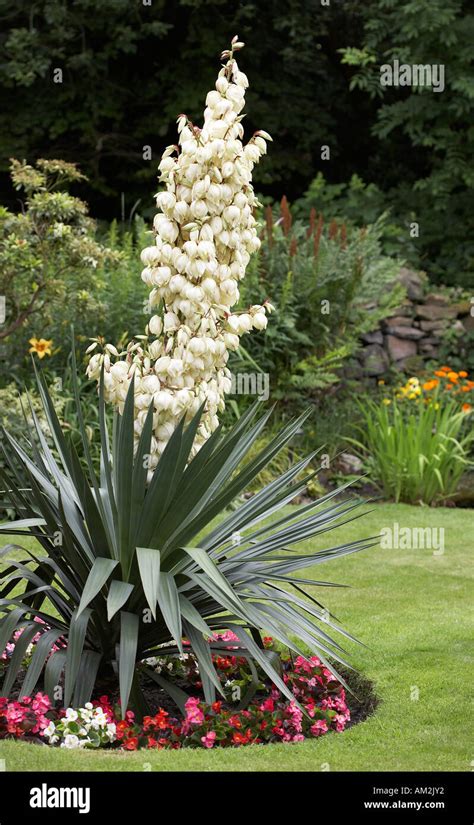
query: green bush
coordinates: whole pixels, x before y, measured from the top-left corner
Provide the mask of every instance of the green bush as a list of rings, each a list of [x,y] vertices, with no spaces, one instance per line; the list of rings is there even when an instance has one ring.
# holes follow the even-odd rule
[[[95,239],[96,225],[87,215],[87,204],[62,189],[84,178],[74,165],[57,160],[38,160],[35,166],[11,160],[11,175],[15,188],[26,192],[22,210],[17,215],[0,207],[0,293],[5,299],[5,319],[0,328],[0,341],[4,347],[0,377],[5,381],[11,380],[12,374],[20,375],[27,360],[29,338],[52,338],[52,346],[57,350],[62,338],[69,335],[69,324],[75,319],[79,325],[100,309],[101,294],[104,288],[103,267],[106,262],[112,264],[118,256]]]
[[[468,455],[469,447],[474,438],[473,431],[467,432],[467,415],[459,409],[459,401],[438,400],[438,395],[434,395],[433,399],[427,403],[420,402],[414,405],[395,398],[378,401],[368,398],[359,404],[363,417],[359,439],[347,439],[358,447],[365,461],[370,480],[378,486],[386,499],[413,504],[436,504],[446,500],[456,492],[460,480],[469,465]]]
[[[398,305],[404,294],[403,287],[394,283],[401,262],[382,254],[381,237],[385,224],[383,216],[370,226],[360,229],[349,227],[342,220],[327,221],[312,209],[308,220],[294,219],[284,197],[279,216],[268,206],[260,253],[251,264],[241,291],[241,304],[269,299],[276,309],[264,334],[253,336],[245,352],[240,351],[241,361],[233,360],[230,365],[233,370],[244,369],[249,355],[261,370],[271,375],[272,397],[297,402],[337,382],[341,369],[358,348],[360,335],[371,330]]]

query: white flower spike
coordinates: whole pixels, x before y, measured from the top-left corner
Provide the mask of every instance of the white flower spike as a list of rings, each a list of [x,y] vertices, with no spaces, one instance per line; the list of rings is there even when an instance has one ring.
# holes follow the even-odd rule
[[[159,165],[160,181],[166,186],[156,197],[158,211],[154,220],[155,244],[143,250],[141,257],[143,264],[142,279],[150,287],[149,304],[151,317],[146,330],[148,338],[141,336],[128,345],[124,360],[114,347],[107,345],[104,352],[92,354],[87,370],[89,377],[98,379],[104,364],[105,397],[121,411],[133,374],[135,382],[135,437],[138,442],[150,404],[154,405],[152,452],[149,473],[150,477],[171,434],[184,412],[190,419],[204,401],[205,407],[193,449],[194,454],[218,426],[218,413],[224,410],[226,394],[231,390],[231,376],[227,364],[229,352],[238,348],[240,336],[251,331],[265,329],[270,306],[255,305],[240,313],[231,313],[239,298],[239,282],[243,279],[251,254],[260,248],[254,212],[258,204],[252,185],[252,169],[267,150],[268,133],[260,129],[244,146],[241,119],[248,79],[239,69],[234,54],[245,45],[234,36],[230,49],[220,55],[225,65],[221,68],[214,89],[207,94],[203,128],[198,128],[182,113],[178,118],[179,145],[166,147]]]

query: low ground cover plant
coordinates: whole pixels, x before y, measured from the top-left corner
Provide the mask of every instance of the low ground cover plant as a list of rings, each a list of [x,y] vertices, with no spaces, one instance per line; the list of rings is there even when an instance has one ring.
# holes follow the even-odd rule
[[[456,372],[444,365],[425,380],[413,376],[389,392],[385,388],[379,399],[367,398],[359,406],[364,421],[358,429],[359,437],[347,439],[356,446],[364,458],[370,479],[379,487],[385,498],[408,503],[436,504],[446,500],[456,492],[461,478],[471,464],[469,455],[474,436],[470,425],[472,405],[465,398],[471,397],[474,384],[465,371]]]
[[[160,656],[146,661],[158,675],[163,672],[186,683],[191,693],[186,700],[182,717],[175,705],[158,706],[138,719],[134,711],[128,710],[123,716],[119,701],[106,694],[94,698],[82,707],[63,707],[41,691],[15,700],[0,699],[0,737],[39,741],[66,749],[112,747],[131,751],[139,748],[178,749],[185,747],[237,747],[245,745],[278,742],[289,743],[323,735],[331,730],[341,733],[351,719],[342,685],[317,657],[281,656],[281,672],[284,683],[290,687],[300,706],[286,698],[269,680],[261,668],[250,668],[247,658],[238,655],[239,639],[233,632],[213,635],[212,644],[235,642],[225,651],[210,652],[222,687],[223,697],[211,703],[204,700],[202,679],[197,660],[192,653],[185,652],[178,657]],[[274,647],[272,637],[264,637],[264,650],[271,651]],[[14,654],[14,647],[5,654],[7,659]],[[190,650],[189,642],[185,641],[185,651]]]

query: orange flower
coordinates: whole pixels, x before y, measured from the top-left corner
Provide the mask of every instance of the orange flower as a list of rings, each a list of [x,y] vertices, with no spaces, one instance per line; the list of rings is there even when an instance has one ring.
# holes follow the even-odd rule
[[[28,341],[31,345],[31,348],[29,349],[29,353],[36,353],[41,360],[45,355],[52,356],[52,349],[51,349],[53,342],[52,340],[40,339],[34,337]]]
[[[464,392],[469,392],[471,389],[471,387],[464,385],[466,386],[461,387],[461,391]]]
[[[469,413],[472,409],[472,405],[468,403],[464,403],[462,406],[462,411],[465,413]]]
[[[459,371],[459,377],[464,378],[466,378],[468,375],[469,374],[465,371]]]
[[[454,383],[457,382],[459,375],[458,377],[458,373],[451,371],[449,372],[448,372],[447,376],[450,381]]]
[[[436,376],[444,378],[445,376],[445,375],[444,371],[440,370],[438,370],[434,372],[435,376]]]
[[[453,384],[449,383],[445,385],[447,390],[451,390],[453,388]]]
[[[437,386],[438,386],[439,382],[437,379],[431,379],[423,384],[423,388],[425,391],[429,391],[433,389]]]

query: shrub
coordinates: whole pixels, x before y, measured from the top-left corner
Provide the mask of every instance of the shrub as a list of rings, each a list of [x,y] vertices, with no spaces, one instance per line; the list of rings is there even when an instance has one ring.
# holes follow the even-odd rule
[[[0,208],[0,294],[5,296],[6,319],[0,330],[0,340],[4,347],[4,363],[8,364],[9,374],[21,366],[27,351],[26,341],[32,336],[38,339],[54,326],[59,308],[61,318],[66,317],[67,329],[73,318],[85,317],[87,313],[96,311],[102,280],[103,263],[114,260],[115,254],[95,240],[95,224],[87,215],[87,204],[68,193],[65,187],[84,178],[74,165],[58,160],[40,160],[33,166],[12,159],[11,174],[15,188],[26,193],[23,209],[18,215]]]
[[[468,449],[474,437],[474,433],[466,431],[467,411],[461,409],[459,401],[445,398],[434,380],[426,382],[423,391],[418,378],[411,378],[405,386],[397,389],[393,399],[386,397],[379,401],[368,398],[358,404],[364,417],[360,430],[360,440],[348,439],[358,447],[365,458],[369,477],[381,490],[385,498],[392,499],[397,502],[435,504],[445,500],[456,491],[460,479],[469,464]]]
[[[278,218],[270,206],[266,208],[262,245],[258,255],[250,265],[250,271],[241,289],[241,304],[249,303],[251,295],[262,301],[269,298],[277,310],[265,335],[255,335],[245,347],[263,372],[269,372],[276,380],[273,396],[296,400],[336,382],[341,369],[357,348],[360,335],[373,329],[377,322],[391,313],[404,295],[402,287],[393,285],[401,263],[382,254],[380,240],[384,222],[383,218],[363,229],[348,228],[342,220],[327,220],[313,209],[306,220],[293,220],[292,211],[283,197]],[[234,358],[230,363],[234,370],[241,365]]]

